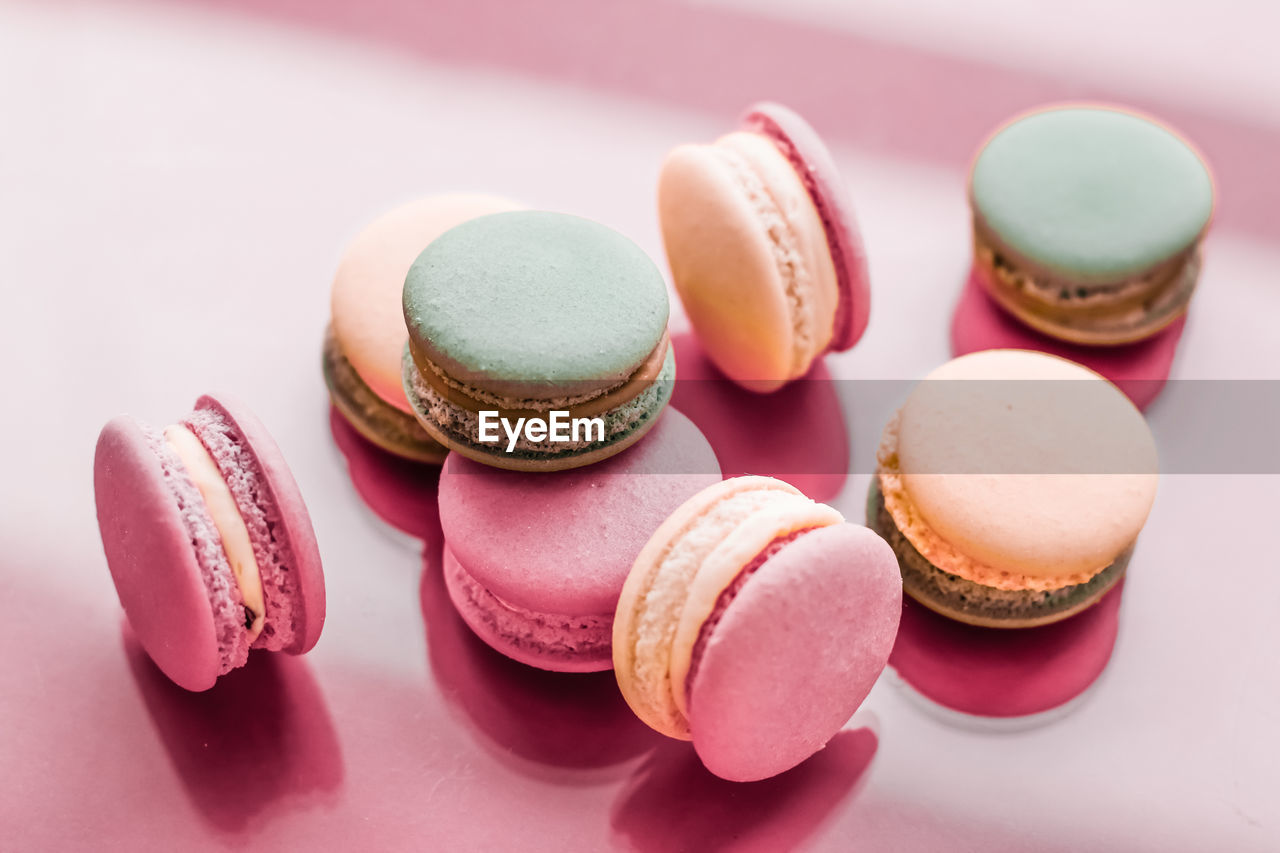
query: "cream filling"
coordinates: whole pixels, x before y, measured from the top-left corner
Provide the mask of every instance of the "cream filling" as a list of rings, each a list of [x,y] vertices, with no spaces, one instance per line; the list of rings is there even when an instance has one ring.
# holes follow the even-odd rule
[[[704,564],[743,524],[743,520],[767,509],[783,507],[802,496],[785,484],[765,478],[743,477],[710,487],[699,496],[708,503],[693,508],[696,497],[665,521],[637,558],[626,586],[635,590],[631,597],[625,587],[614,624],[614,662],[624,699],[647,725],[670,737],[687,740],[692,736],[684,709],[687,705],[687,686],[673,681],[673,672],[686,673],[697,631],[685,631],[683,651],[675,649],[686,607],[705,610],[701,621],[714,609],[715,599],[727,583],[719,574],[699,586],[696,579]],[[690,613],[690,624],[698,628],[702,624],[696,613]],[[695,584],[703,589],[703,595],[693,595]]]
[[[544,399],[504,397],[484,390],[476,386],[454,379],[428,359],[421,359],[431,371],[446,387],[469,398],[502,410],[542,411],[573,408],[604,396],[624,386],[631,379],[630,375],[618,382],[602,389],[580,394]],[[421,370],[421,363],[415,358],[413,363]]]
[[[767,189],[762,177],[743,154],[725,145],[717,145],[713,149],[730,170],[756,209],[756,213],[767,234],[779,277],[783,281],[793,332],[790,374],[795,377],[804,373],[816,349],[816,333],[806,297],[811,287],[810,275],[800,248],[800,241],[791,225]]]
[[[265,621],[265,607],[261,578],[247,527],[231,493],[214,460],[197,436],[183,425],[171,425],[164,430],[164,438],[177,455],[203,498],[220,538],[245,606],[252,612],[254,618],[248,628],[250,644],[259,636]]]

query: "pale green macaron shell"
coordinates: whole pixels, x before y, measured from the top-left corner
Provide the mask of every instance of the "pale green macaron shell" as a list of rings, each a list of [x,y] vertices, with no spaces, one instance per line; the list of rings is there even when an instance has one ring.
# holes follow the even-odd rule
[[[652,260],[634,243],[614,230],[579,217],[542,211],[518,211],[482,216],[454,228],[433,241],[410,268],[404,290],[404,314],[413,346],[454,380],[497,394],[528,399],[545,399],[606,388],[627,379],[660,343],[667,325],[669,305],[664,279]]]
[[[988,141],[973,165],[970,190],[975,212],[998,241],[1048,271],[1086,283],[1114,281],[1134,276],[1191,248],[1211,219],[1215,197],[1209,172],[1197,153],[1174,133],[1156,123],[1125,111],[1095,107],[1065,107],[1034,113],[1007,125]]]

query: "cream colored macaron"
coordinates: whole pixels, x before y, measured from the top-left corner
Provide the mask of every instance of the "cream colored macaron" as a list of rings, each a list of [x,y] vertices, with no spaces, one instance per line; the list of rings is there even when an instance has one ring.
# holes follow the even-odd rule
[[[963,356],[939,367],[915,388],[884,434],[868,509],[869,523],[891,542],[899,556],[906,592],[921,603],[962,622],[1003,627],[1022,627],[1060,620],[1097,601],[1123,575],[1133,546],[1149,514],[1157,487],[1157,453],[1144,417],[1120,391],[1096,373],[1067,360],[1031,351],[993,350]]]
[[[778,104],[758,104],[744,115],[741,128],[707,144],[685,144],[671,150],[661,168],[658,190],[658,207],[663,238],[675,286],[703,350],[723,373],[748,389],[766,393],[804,375],[825,352],[848,350],[865,331],[869,310],[867,266],[861,240],[840,178],[825,144],[801,117]]]

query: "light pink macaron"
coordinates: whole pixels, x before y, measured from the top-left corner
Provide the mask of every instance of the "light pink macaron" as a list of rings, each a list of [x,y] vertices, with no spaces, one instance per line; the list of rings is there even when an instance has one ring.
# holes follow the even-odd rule
[[[796,113],[778,104],[760,103],[745,112],[739,129],[707,145],[681,145],[671,151],[662,165],[658,190],[659,217],[673,280],[694,329],[709,357],[727,376],[752,390],[768,392],[805,375],[814,361],[827,352],[851,349],[866,328],[869,315],[869,283],[865,253],[849,200],[830,153],[812,127]]]
[[[894,552],[884,540],[865,527],[847,523],[834,508],[813,502],[785,482],[763,477],[738,477],[707,488],[684,503],[655,532],[636,559],[621,593],[613,627],[614,668],[622,693],[631,707],[650,727],[669,736],[689,740],[708,770],[730,781],[764,779],[792,768],[823,747],[850,719],[886,665],[900,618],[902,587]]]
[[[98,521],[106,558],[120,601],[138,641],[161,670],[178,685],[194,692],[211,688],[218,677],[246,662],[251,648],[301,654],[315,646],[325,619],[325,590],[320,558],[307,509],[285,460],[267,430],[243,405],[223,397],[201,396],[191,413],[162,431],[121,415],[107,423],[100,433],[95,454],[94,482]]]
[[[630,448],[600,463],[559,472],[520,472],[489,467],[452,452],[444,463],[439,486],[440,519],[446,541],[442,565],[449,594],[461,616],[479,637],[501,653],[529,665],[555,671],[580,672],[608,670],[612,663],[610,643],[614,610],[627,572],[646,540],[668,514],[698,490],[720,481],[720,470],[713,450],[696,426],[678,411],[667,409],[650,432]]]

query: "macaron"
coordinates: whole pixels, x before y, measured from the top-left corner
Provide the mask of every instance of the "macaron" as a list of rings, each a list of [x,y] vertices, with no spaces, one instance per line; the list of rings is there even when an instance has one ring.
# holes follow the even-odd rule
[[[658,188],[658,206],[662,235],[675,286],[703,349],[725,375],[754,391],[768,392],[805,375],[814,361],[826,352],[851,349],[865,330],[869,315],[869,279],[864,249],[848,197],[829,151],[807,121],[779,104],[761,103],[747,110],[738,129],[707,145],[683,144],[672,150],[662,164]]]
[[[905,591],[912,599],[948,617],[974,625],[1005,628],[1030,627],[1060,621],[1098,602],[1124,575],[1156,495],[1158,463],[1153,437],[1141,413],[1113,384],[1078,364],[1048,354],[1018,350],[990,350],[959,357],[934,370],[914,389],[884,431],[868,500],[868,524],[888,540],[898,557]]]
[[[971,166],[968,197],[973,211],[974,272],[995,301],[1021,322],[1053,338],[1084,345],[1121,345],[1154,336],[1185,313],[1200,276],[1202,242],[1214,212],[1214,185],[1207,165],[1191,144],[1155,119],[1118,106],[1068,105],[1040,109],[1013,119],[985,140]]]
[[[665,282],[653,262],[628,237],[581,217],[542,211],[519,211],[482,216],[450,229],[427,246],[410,268],[403,288],[403,311],[409,339],[403,355],[403,384],[409,403],[428,434],[453,451],[486,464],[514,470],[558,470],[589,464],[619,453],[651,428],[670,397],[676,369],[666,330],[669,309]]]
[[[325,588],[319,553],[306,506],[284,458],[263,425],[239,402],[205,395],[197,399],[193,412],[162,430],[120,415],[102,428],[95,452],[94,482],[98,521],[107,562],[120,600],[136,638],[158,667],[177,684],[193,692],[211,688],[218,677],[246,663],[250,648],[301,654],[315,646],[325,619]]]
[[[902,586],[893,552],[883,539],[867,528],[845,522],[836,509],[811,501],[785,482],[754,476],[729,479],[708,488],[686,501],[659,526],[637,557],[623,587],[613,625],[613,662],[621,692],[633,711],[652,728],[673,738],[690,740],[707,769],[731,782],[764,779],[794,767],[822,748],[852,716],[884,668],[892,648],[901,610]]]
[[[323,373],[335,408],[362,436],[388,452],[413,460],[440,463],[448,450],[429,436],[416,421],[401,384],[401,360],[407,336],[401,309],[401,296],[408,268],[427,245],[444,231],[477,216],[519,208],[514,202],[486,195],[450,194],[424,198],[400,206],[380,216],[362,230],[347,247],[339,263],[331,288],[331,321],[325,335],[322,357]]]
[[[444,463],[439,484],[440,521],[445,539],[443,570],[448,595],[465,622],[491,647],[517,661],[543,669],[566,672],[602,671],[611,668],[611,629],[618,596],[633,561],[651,534],[673,509],[703,488],[720,481],[720,470],[710,445],[694,424],[676,410],[667,410],[645,437],[632,447],[596,465],[561,472],[535,473],[497,469],[451,453]]]

